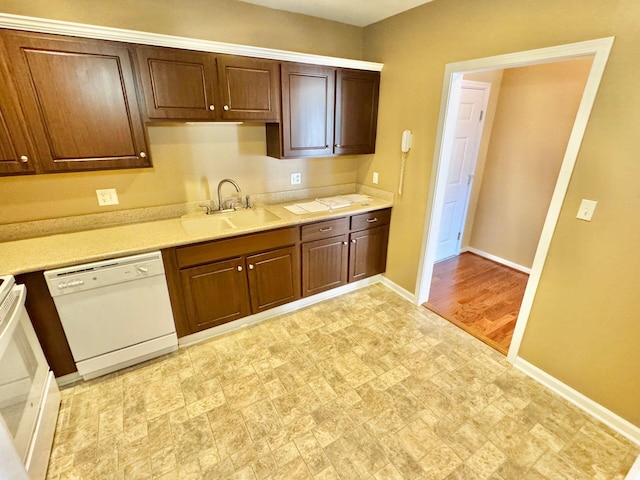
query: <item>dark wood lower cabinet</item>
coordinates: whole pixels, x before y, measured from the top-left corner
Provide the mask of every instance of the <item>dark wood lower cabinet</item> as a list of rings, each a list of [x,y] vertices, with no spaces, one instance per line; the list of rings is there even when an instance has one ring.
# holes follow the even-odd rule
[[[300,298],[300,275],[299,230],[296,226],[232,238],[163,250],[163,259],[178,336],[181,337],[294,301]]]
[[[288,303],[300,298],[299,263],[299,257],[297,253],[297,247],[293,246],[246,257],[246,261],[252,313],[258,313],[271,308]]]
[[[348,281],[351,282],[360,280],[385,271],[389,227],[387,224],[369,229],[350,234],[349,255],[349,272]]]
[[[249,296],[244,269],[244,258],[234,258],[233,259],[217,262],[197,267],[185,269],[180,272],[188,321],[192,331],[198,331],[232,321],[250,314]]]
[[[346,284],[348,272],[348,234],[314,241],[302,244],[302,272],[303,296],[310,296]]]

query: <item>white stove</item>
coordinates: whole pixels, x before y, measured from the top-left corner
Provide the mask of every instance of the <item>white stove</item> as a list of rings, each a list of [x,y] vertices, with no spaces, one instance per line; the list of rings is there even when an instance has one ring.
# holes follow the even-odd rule
[[[15,283],[14,277],[3,275],[0,279],[0,478],[8,478],[14,480],[39,480],[45,478],[60,402],[60,395],[53,374],[50,370],[39,343],[25,307],[26,287]]]

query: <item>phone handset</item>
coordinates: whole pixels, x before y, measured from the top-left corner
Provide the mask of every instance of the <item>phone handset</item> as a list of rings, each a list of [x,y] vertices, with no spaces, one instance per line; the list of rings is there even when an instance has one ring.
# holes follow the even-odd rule
[[[400,177],[399,181],[398,194],[402,197],[404,174],[407,157],[412,145],[412,134],[410,130],[405,130],[402,135],[401,150],[402,153],[400,171]]]

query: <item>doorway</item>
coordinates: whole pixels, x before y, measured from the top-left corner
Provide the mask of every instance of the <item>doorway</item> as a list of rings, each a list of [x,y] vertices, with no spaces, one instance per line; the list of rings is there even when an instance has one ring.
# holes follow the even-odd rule
[[[613,42],[613,38],[596,40],[456,63],[447,65],[442,96],[442,105],[439,119],[429,200],[427,206],[420,264],[416,288],[416,303],[423,304],[429,297],[436,254],[450,158],[454,146],[455,132],[453,126],[457,115],[463,75],[468,72],[477,72],[549,63],[592,55],[593,61],[563,159],[531,267],[531,274],[526,287],[508,355],[510,362],[515,360],[526,325],[554,230],[594,100]]]

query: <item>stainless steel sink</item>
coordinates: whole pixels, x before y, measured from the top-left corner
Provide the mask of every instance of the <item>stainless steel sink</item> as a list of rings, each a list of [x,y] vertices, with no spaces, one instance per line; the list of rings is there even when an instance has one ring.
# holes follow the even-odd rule
[[[235,212],[206,215],[204,212],[186,215],[181,218],[181,223],[183,228],[187,234],[199,235],[221,233],[228,230],[258,227],[265,224],[279,220],[281,218],[266,209],[252,209],[248,210],[240,210]]]

